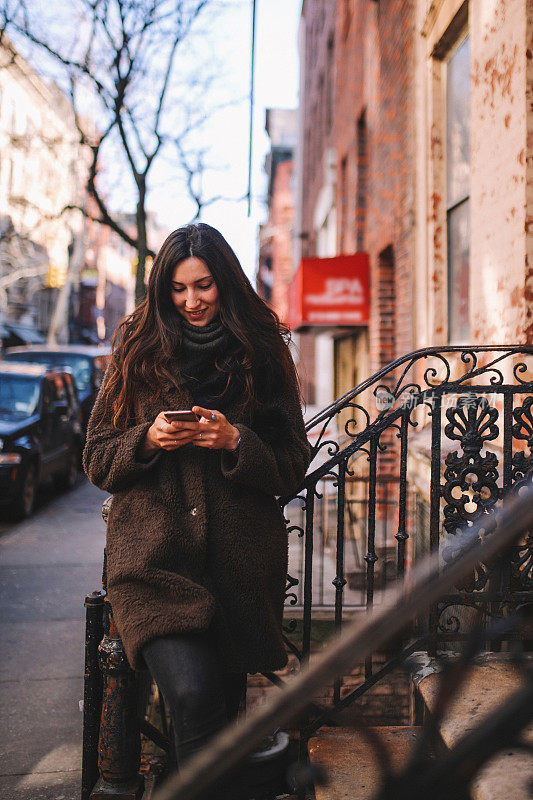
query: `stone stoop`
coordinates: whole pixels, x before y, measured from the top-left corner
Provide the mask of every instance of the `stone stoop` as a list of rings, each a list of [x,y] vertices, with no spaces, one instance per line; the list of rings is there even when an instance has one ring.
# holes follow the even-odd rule
[[[328,784],[315,786],[316,800],[370,800],[379,788],[381,783],[381,770],[373,747],[368,737],[358,730],[351,728],[327,728],[318,732],[316,736],[309,740],[308,750],[311,763],[325,770]],[[420,728],[416,726],[382,726],[369,729],[370,734],[379,736],[387,751],[393,771],[403,767],[412,750]]]
[[[467,733],[477,727],[484,717],[495,711],[511,695],[523,685],[523,678],[518,669],[500,654],[483,654],[470,669],[469,674],[449,706],[439,730],[442,741],[447,748],[451,748]],[[533,755],[513,746],[504,749],[484,766],[471,785],[470,792],[472,800],[530,800],[533,781]],[[439,673],[427,668],[419,676],[418,689],[429,714],[434,708],[440,680]],[[533,724],[523,734],[522,740],[533,748]]]

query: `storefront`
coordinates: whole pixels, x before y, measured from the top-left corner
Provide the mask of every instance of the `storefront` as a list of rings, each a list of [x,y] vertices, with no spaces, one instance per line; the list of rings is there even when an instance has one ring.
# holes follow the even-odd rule
[[[315,384],[317,388],[317,407],[323,407],[344,394],[369,375],[368,346],[369,294],[369,260],[366,252],[327,258],[303,258],[294,276],[289,289],[289,309],[288,324],[294,332],[312,332],[316,338]],[[349,419],[347,411],[342,423]]]

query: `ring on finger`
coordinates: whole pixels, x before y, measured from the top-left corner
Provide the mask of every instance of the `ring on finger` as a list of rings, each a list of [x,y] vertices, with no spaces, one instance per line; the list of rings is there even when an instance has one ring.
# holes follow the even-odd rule
[[[202,439],[202,434],[200,431],[199,438]]]

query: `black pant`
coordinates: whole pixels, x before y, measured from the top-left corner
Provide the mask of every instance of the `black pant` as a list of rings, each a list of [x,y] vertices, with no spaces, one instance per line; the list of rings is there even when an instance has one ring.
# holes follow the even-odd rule
[[[180,766],[192,755],[200,749],[231,720],[236,718],[240,701],[245,689],[247,673],[222,673],[215,648],[208,633],[191,633],[163,637],[149,642],[143,649],[144,659],[169,709],[173,728],[176,765]]]

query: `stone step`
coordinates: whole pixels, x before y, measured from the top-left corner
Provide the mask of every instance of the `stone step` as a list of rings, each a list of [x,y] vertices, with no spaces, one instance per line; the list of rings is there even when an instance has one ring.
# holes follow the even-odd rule
[[[523,685],[524,678],[520,671],[502,654],[486,654],[470,667],[468,676],[449,705],[439,728],[441,739],[446,747],[451,748],[466,734],[478,726],[486,716],[492,713]],[[470,790],[472,800],[500,800],[505,797],[511,800],[531,800],[531,786],[533,782],[533,758],[530,752],[511,746],[504,749],[484,766],[475,779]],[[434,708],[439,689],[440,675],[428,664],[417,681],[421,696],[429,712]],[[533,748],[533,724],[524,731],[522,741]]]
[[[309,742],[309,754],[311,763],[326,770],[328,781],[327,785],[315,787],[316,800],[371,800],[381,783],[381,772],[374,750],[367,737],[363,736],[356,728],[323,728]],[[406,761],[413,747],[420,728],[416,726],[382,726],[369,728],[370,734],[379,736],[387,750],[393,769],[399,769]]]

